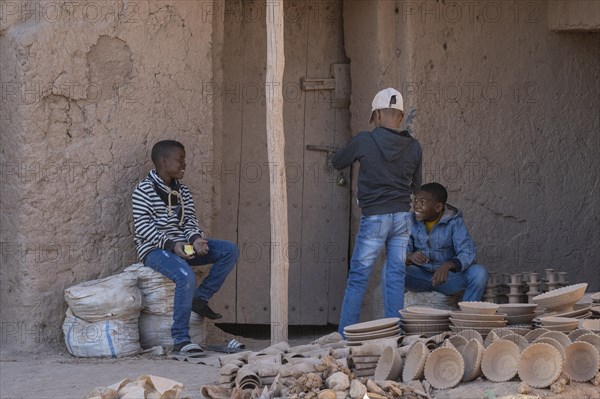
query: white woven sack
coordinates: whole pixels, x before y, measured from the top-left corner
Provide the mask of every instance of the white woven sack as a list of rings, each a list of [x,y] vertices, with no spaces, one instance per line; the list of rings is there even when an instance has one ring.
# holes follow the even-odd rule
[[[63,331],[67,348],[70,354],[77,357],[110,357],[115,358],[133,355],[137,354],[141,349],[139,341],[139,334],[137,317],[124,320],[111,319],[90,323],[73,315],[72,310],[68,308],[63,326]]]
[[[175,283],[171,280],[151,268],[145,266],[141,263],[136,263],[126,268],[125,271],[129,271],[135,273],[138,279],[138,287],[142,294],[142,302],[143,312],[158,315],[162,315],[173,312],[173,306],[175,287]]]
[[[139,334],[141,347],[145,349],[155,346],[172,347],[173,341],[171,334],[171,328],[173,321],[173,313],[159,315],[142,312],[139,319]],[[192,312],[190,319],[190,337],[192,342],[200,344],[205,342],[205,331],[203,319]]]
[[[138,318],[142,305],[142,300],[140,291],[137,287],[137,276],[133,273],[129,272],[126,272],[101,279],[85,282],[69,288],[65,289],[65,299],[75,316],[88,322],[93,322],[111,319],[128,319],[134,317]]]

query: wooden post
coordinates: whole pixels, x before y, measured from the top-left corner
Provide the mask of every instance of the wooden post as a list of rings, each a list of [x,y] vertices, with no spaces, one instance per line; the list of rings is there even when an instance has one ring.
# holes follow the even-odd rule
[[[288,334],[288,283],[289,257],[285,256],[283,252],[288,250],[287,190],[286,185],[285,162],[285,143],[283,119],[283,105],[282,84],[285,60],[284,49],[283,0],[266,0],[267,49],[267,63],[265,89],[266,97],[266,121],[268,156],[270,175],[271,260],[270,298],[271,304],[271,343],[287,342]]]

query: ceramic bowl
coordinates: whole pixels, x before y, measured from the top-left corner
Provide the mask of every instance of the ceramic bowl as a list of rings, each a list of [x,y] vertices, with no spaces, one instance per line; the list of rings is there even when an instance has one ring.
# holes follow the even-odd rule
[[[579,320],[574,318],[565,317],[551,316],[546,316],[544,317],[540,317],[540,321],[543,327],[554,326],[558,325],[575,324],[575,325],[579,323]]]
[[[484,341],[482,336],[478,331],[471,329],[466,329],[461,331],[457,334],[463,337],[468,341],[472,339],[475,339],[478,340],[482,345]]]
[[[529,341],[527,342],[532,342],[537,338],[543,334],[550,331],[550,330],[543,328],[537,328],[533,330],[532,330],[528,333],[525,336],[525,338]]]
[[[576,302],[582,298],[588,285],[587,283],[581,283],[579,284],[575,284],[552,290],[532,298],[532,300],[540,306],[550,310],[565,310],[571,308]]]
[[[464,363],[462,355],[455,349],[448,347],[440,347],[431,352],[427,358],[424,369],[424,375],[427,381],[436,389],[447,389],[456,386],[461,380],[464,374]]]
[[[577,328],[579,329],[574,330],[568,334],[568,338],[573,342],[577,341],[577,340],[580,336],[588,334],[593,333],[591,330],[583,329]]]
[[[467,301],[457,303],[463,312],[467,313],[486,314],[490,315],[495,314],[497,309],[499,305],[494,303],[487,302]]]
[[[464,346],[460,352],[462,354],[465,366],[464,374],[462,380],[465,382],[473,380],[481,375],[481,362],[483,354],[485,350],[482,344],[476,339],[472,339]]]
[[[566,357],[565,349],[563,345],[555,339],[548,337],[542,337],[544,338],[539,338],[534,341],[533,343],[545,343],[550,345],[554,347],[558,350],[564,360]]]
[[[567,335],[561,332],[555,331],[549,331],[539,336],[539,338],[547,337],[552,338],[556,340],[564,347],[566,347],[572,343],[572,342],[568,337]]]
[[[511,335],[506,335],[500,338],[502,340],[508,340],[518,345],[520,351],[522,351],[529,346],[529,342],[522,336],[517,334],[509,334]]]
[[[538,305],[536,304],[514,303],[508,303],[506,304],[500,304],[497,309],[497,312],[506,314],[508,316],[517,316],[534,313]]]
[[[369,321],[348,326],[344,330],[344,332],[353,333],[361,333],[375,331],[383,329],[397,325],[400,319],[398,318],[384,318],[386,319],[381,319]]]
[[[377,381],[396,380],[400,375],[402,370],[403,362],[399,352],[393,347],[386,347],[383,352],[377,363],[374,375],[374,379]]]
[[[407,356],[406,357],[402,374],[402,378],[403,382],[408,382],[414,380],[420,380],[423,376],[423,371],[426,359],[429,354],[429,350],[423,342],[417,341],[412,346]]]
[[[519,315],[511,316],[506,316],[506,319],[509,325],[522,324],[531,324],[532,320],[536,317],[535,313],[530,313],[528,314]]]
[[[470,320],[462,320],[451,318],[450,319],[453,325],[461,327],[501,327],[506,326],[507,322],[506,320],[496,321],[488,321],[482,320],[484,321]]]
[[[415,306],[410,306],[401,311],[401,315],[404,312],[423,315],[426,315],[434,317],[449,317],[450,311],[432,308],[431,307]]]
[[[519,357],[520,351],[518,345],[510,341],[501,339],[494,342],[487,347],[483,355],[482,362],[482,371],[486,378],[494,382],[504,382],[513,378],[517,373],[518,369]]]
[[[590,330],[594,332],[600,332],[600,319],[589,319],[587,320],[581,320],[579,323],[579,327],[585,329]]]
[[[581,382],[585,382],[590,380],[595,376],[599,369],[600,355],[595,347],[591,343],[580,341],[578,341],[566,347],[566,359],[564,368],[564,372],[574,381]]]
[[[557,380],[562,372],[563,364],[563,358],[557,349],[546,343],[536,343],[527,347],[520,355],[518,369],[518,374],[521,380],[532,387],[539,388],[544,388],[549,386]]]

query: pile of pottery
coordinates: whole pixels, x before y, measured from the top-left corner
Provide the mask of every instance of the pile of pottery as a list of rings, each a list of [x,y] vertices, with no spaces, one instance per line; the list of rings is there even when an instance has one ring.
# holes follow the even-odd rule
[[[506,326],[507,322],[506,318],[506,314],[497,313],[498,304],[487,302],[474,302],[459,302],[460,312],[452,312],[449,320],[453,324],[448,327],[455,332],[460,332],[467,329],[474,330],[482,334],[488,334],[492,329]]]
[[[402,320],[402,328],[407,335],[417,334],[427,336],[432,336],[449,330],[449,318],[451,313],[450,311],[418,306],[412,306],[400,311],[400,313]]]
[[[365,342],[376,339],[398,337],[400,336],[399,318],[386,318],[350,325],[343,330],[347,341],[347,345],[352,346],[362,345]]]

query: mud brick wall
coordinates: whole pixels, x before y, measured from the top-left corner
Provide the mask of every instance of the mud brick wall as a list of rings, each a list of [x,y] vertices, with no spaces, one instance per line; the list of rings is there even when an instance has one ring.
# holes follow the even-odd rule
[[[80,282],[113,274],[137,260],[133,245],[130,196],[135,184],[150,170],[149,152],[154,142],[167,138],[179,139],[187,148],[187,182],[195,196],[197,210],[206,227],[211,227],[213,195],[211,177],[199,178],[201,162],[212,162],[213,129],[212,104],[201,100],[202,82],[212,81],[211,18],[201,18],[205,1],[101,1],[3,1],[0,17],[0,75],[2,87],[0,161],[2,166],[0,198],[2,251],[0,261],[2,347],[33,348],[42,344],[59,344],[64,310],[63,289]]]

